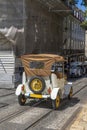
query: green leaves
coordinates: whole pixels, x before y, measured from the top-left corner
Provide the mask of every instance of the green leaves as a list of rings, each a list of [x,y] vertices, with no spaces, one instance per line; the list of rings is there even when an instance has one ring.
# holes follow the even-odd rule
[[[87,6],[87,0],[82,0],[82,5]]]
[[[73,5],[77,4],[79,0],[69,0],[69,3]]]
[[[79,25],[86,30],[87,30],[87,20],[86,20]]]

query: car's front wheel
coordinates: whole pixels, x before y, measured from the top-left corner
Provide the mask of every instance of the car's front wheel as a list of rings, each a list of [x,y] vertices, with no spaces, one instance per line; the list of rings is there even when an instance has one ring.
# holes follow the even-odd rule
[[[52,106],[55,111],[56,108],[57,110],[60,105],[60,95],[58,94],[55,100],[52,100]]]
[[[21,93],[18,97],[18,101],[20,105],[24,105],[26,103],[26,99],[24,95],[22,94]]]

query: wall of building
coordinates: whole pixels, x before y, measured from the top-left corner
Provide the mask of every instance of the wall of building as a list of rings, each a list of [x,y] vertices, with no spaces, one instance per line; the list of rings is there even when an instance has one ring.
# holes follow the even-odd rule
[[[37,2],[33,0],[25,0],[25,10],[26,14],[25,31],[25,43],[26,53],[57,53],[59,54],[61,52],[63,40],[62,36],[64,35],[62,35],[63,29],[63,18],[60,14],[59,16],[54,13],[49,12],[47,8],[38,2]]]
[[[63,37],[64,41],[66,38],[66,41],[63,48],[64,50],[65,55],[69,55],[70,58],[70,56],[72,57],[77,60],[78,59],[82,59],[84,57],[84,53],[85,49],[84,51],[85,47],[85,31],[80,25],[81,21],[80,23],[79,19],[76,18],[70,15],[71,16],[66,17],[65,19],[64,26],[68,27],[67,28],[66,32],[63,33]]]
[[[85,55],[87,59],[87,30],[85,33]]]
[[[0,28],[4,28],[5,27],[10,28],[8,27],[14,26],[18,28],[22,28],[23,26],[23,0],[0,0]]]
[[[9,27],[14,26],[18,29],[20,29],[24,27],[24,33],[20,33],[17,45],[15,46],[16,54],[17,55],[21,55],[25,53],[49,53],[64,54],[64,56],[68,54],[69,56],[72,52],[72,54],[75,54],[79,52],[82,53],[84,53],[84,47],[85,43],[84,36],[84,31],[80,26],[80,22],[79,20],[82,20],[82,14],[80,19],[79,15],[73,16],[71,15],[67,16],[66,20],[64,20],[64,15],[61,14],[61,12],[56,14],[49,11],[49,8],[48,8],[43,4],[35,0],[0,0],[0,28],[6,28],[4,27],[11,28]],[[19,40],[22,35],[22,42]],[[65,52],[66,50],[67,54],[62,52]],[[78,16],[78,20],[77,17],[76,16]],[[1,40],[0,42],[1,44]]]

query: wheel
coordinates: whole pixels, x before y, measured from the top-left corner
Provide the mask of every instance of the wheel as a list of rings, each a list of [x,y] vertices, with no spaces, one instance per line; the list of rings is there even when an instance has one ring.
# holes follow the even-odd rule
[[[30,80],[29,85],[30,90],[36,94],[39,94],[44,91],[45,87],[45,82],[43,78],[36,76],[34,78],[33,76]]]
[[[56,108],[57,110],[60,105],[60,95],[58,94],[55,100],[52,100],[52,106],[55,111]]]
[[[24,95],[22,94],[21,93],[18,97],[18,101],[20,105],[24,105],[26,103],[26,99]]]
[[[71,87],[68,97],[69,101],[72,97],[73,93],[73,88]]]

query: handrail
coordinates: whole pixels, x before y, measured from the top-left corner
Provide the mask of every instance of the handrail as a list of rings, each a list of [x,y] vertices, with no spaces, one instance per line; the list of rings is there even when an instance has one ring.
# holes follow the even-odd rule
[[[7,72],[1,60],[0,58],[0,60],[1,64],[5,72],[6,74]]]

